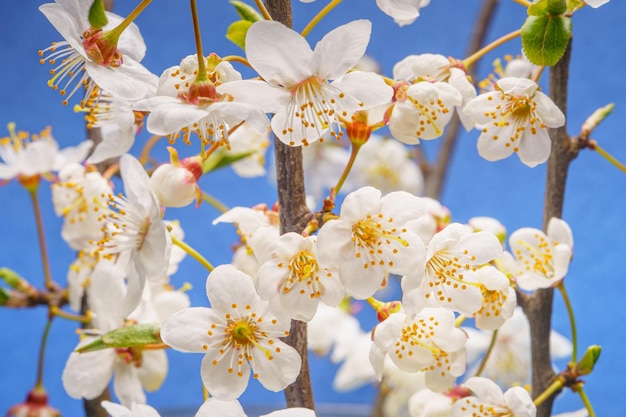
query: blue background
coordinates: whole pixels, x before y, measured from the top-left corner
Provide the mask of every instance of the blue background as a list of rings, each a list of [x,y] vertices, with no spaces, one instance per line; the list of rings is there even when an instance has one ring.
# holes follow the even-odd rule
[[[571,166],[564,216],[574,231],[575,255],[566,283],[577,315],[580,351],[590,344],[602,344],[603,354],[595,372],[586,378],[586,390],[600,416],[624,416],[623,407],[623,376],[626,372],[623,344],[626,340],[624,303],[626,240],[623,235],[626,222],[626,177],[594,152],[584,151]],[[86,138],[81,116],[60,105],[61,98],[46,86],[48,68],[40,65],[36,51],[61,38],[38,10],[39,0],[0,1],[0,52],[4,62],[0,67],[0,125],[15,120],[19,129],[36,132],[51,124],[55,138],[65,147]],[[626,26],[626,4],[615,0],[599,9],[586,8],[575,15],[568,127],[571,134],[577,133],[583,120],[597,107],[616,101],[615,113],[592,135],[620,160],[625,161],[624,131],[626,86],[624,81]],[[477,131],[462,136],[455,153],[442,201],[451,210],[454,220],[462,222],[479,215],[495,216],[511,231],[524,226],[541,227],[545,165],[529,170],[514,157],[492,164],[478,157],[476,146]],[[463,58],[480,0],[433,0],[415,24],[401,29],[379,11],[372,0],[346,0],[310,34],[314,42],[334,26],[358,18],[368,18],[375,22],[368,53],[381,62],[385,74],[390,76],[393,64],[408,54],[431,52]],[[45,310],[41,308],[24,311],[0,310],[0,414],[23,399],[34,382],[38,344],[45,320]],[[11,267],[40,287],[41,269],[32,212],[26,192],[13,182],[0,189],[0,266]],[[137,20],[149,48],[144,64],[157,74],[195,51],[187,2],[157,0]],[[216,264],[230,261],[230,246],[236,237],[232,226],[210,226],[218,213],[205,205],[199,209],[169,210],[167,218],[181,217],[189,243],[197,247]],[[201,401],[199,370],[200,355],[169,353],[170,371],[162,390],[149,395],[149,403],[164,410],[179,407],[195,408]],[[59,319],[53,324],[46,364],[46,384],[52,403],[68,417],[82,414],[81,403],[66,396],[59,380],[68,354],[76,344],[75,324]],[[276,192],[265,179],[239,180],[227,169],[202,180],[202,187],[230,206],[274,202]],[[237,17],[226,1],[206,0],[200,5],[205,53],[216,51],[222,56],[240,52],[223,38],[227,25]],[[336,370],[324,359],[312,361],[315,397],[320,402],[372,403],[374,394],[371,386],[342,396],[329,389]],[[48,201],[48,186],[41,189],[54,279],[62,282],[74,254],[58,237],[62,222],[55,217]],[[492,40],[520,26],[526,17],[522,7],[510,1],[502,0],[487,39]],[[190,294],[194,305],[207,305],[203,289],[206,272],[191,260],[185,260],[173,281],[177,286],[186,280],[196,287]],[[272,394],[253,381],[248,392],[241,399],[244,404],[283,404],[283,394]],[[295,4],[295,27],[301,29],[322,3],[316,4]],[[553,319],[555,329],[568,336],[569,324],[558,294]],[[504,53],[518,54],[521,50],[519,41],[513,41],[479,65],[483,77],[490,71],[488,63]],[[577,397],[569,394],[557,401],[556,409],[562,411],[583,407]],[[125,16],[138,2],[118,0],[115,10]],[[426,155],[435,155],[437,143],[425,143]],[[371,324],[374,317],[364,314]]]

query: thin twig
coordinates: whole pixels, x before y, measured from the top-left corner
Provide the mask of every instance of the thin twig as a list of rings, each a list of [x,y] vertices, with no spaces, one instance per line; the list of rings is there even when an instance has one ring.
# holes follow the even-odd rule
[[[455,115],[447,127],[447,132],[440,147],[437,161],[430,171],[427,172],[425,178],[425,195],[437,199],[440,197],[450,161],[459,135],[460,122],[458,116]],[[476,24],[475,29],[468,47],[468,56],[479,50],[484,41],[487,32],[491,24],[499,0],[484,0]],[[472,65],[468,70],[468,74],[471,78],[475,73],[477,65]]]

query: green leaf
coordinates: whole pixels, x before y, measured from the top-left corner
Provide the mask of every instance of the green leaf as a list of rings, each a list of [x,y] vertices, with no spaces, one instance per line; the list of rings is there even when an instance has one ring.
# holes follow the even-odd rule
[[[242,20],[253,22],[259,21],[264,19],[260,13],[256,9],[249,5],[243,2],[235,0],[231,0],[230,2],[235,8]]]
[[[567,8],[567,5],[566,0],[548,0],[546,10],[551,16],[556,16],[561,15],[566,12]]]
[[[229,27],[227,31],[226,38],[244,50],[245,50],[245,40],[248,29],[252,26],[253,22],[245,20],[241,20],[232,23]]]
[[[105,334],[89,344],[82,347],[75,351],[82,353],[105,349],[106,348],[115,348],[138,347],[146,345],[157,344],[163,343],[160,337],[160,325],[157,323],[151,323],[147,324],[137,324],[116,329]]]
[[[10,298],[10,294],[4,289],[1,286],[0,289],[0,306],[4,306]]]
[[[540,16],[547,15],[547,12],[548,0],[537,0],[528,8],[527,12],[529,16]]]
[[[89,10],[88,19],[92,28],[96,29],[100,29],[106,25],[108,21],[105,13],[105,9],[104,5],[103,0],[94,0],[94,1]]]
[[[251,151],[234,154],[229,152],[223,148],[220,150],[215,152],[208,158],[204,161],[203,166],[203,174],[222,168],[226,167],[236,162],[252,155],[255,151]]]
[[[571,18],[562,16],[552,16],[544,15],[542,16],[529,16],[526,20],[521,29],[522,44],[525,55],[534,65],[551,66],[556,64],[564,54],[571,36]]]

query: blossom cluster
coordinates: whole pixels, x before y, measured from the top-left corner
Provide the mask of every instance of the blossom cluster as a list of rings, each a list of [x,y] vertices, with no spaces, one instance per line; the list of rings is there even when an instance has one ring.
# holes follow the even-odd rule
[[[536,407],[524,385],[528,380],[528,338],[518,337],[528,324],[517,304],[518,293],[559,286],[567,274],[574,247],[572,231],[564,220],[552,217],[545,231],[525,226],[508,235],[496,218],[475,218],[465,223],[451,221],[451,213],[435,199],[422,197],[424,178],[410,146],[440,137],[456,113],[466,130],[478,129],[477,150],[484,159],[495,162],[515,153],[529,168],[545,162],[551,153],[548,129],[564,126],[566,117],[532,78],[533,71],[512,71],[494,80],[484,91],[477,91],[462,60],[435,54],[409,55],[395,64],[389,78],[362,66],[373,26],[368,20],[355,20],[329,31],[313,48],[302,35],[276,21],[260,19],[250,25],[245,36],[245,58],[227,59],[214,54],[186,56],[157,76],[140,64],[147,50],[138,27],[128,19],[106,12],[106,26],[93,28],[88,3],[82,0],[56,0],[39,8],[64,39],[39,52],[41,63],[51,65],[49,86],[85,115],[89,129],[98,128],[103,140],[60,150],[49,130],[31,136],[10,126],[10,137],[0,139],[0,181],[17,180],[32,192],[42,178],[50,180],[55,213],[63,219],[62,239],[78,254],[67,275],[69,306],[78,312],[86,301],[91,328],[82,332],[76,351],[70,354],[61,380],[70,397],[96,399],[111,383],[119,404],[104,401],[103,406],[113,416],[159,416],[146,402],[145,392],[160,388],[169,365],[164,348],[203,354],[199,378],[210,396],[195,416],[246,416],[238,401],[253,378],[270,391],[282,391],[297,379],[305,360],[288,342],[292,320],[309,323],[309,348],[341,364],[334,385],[342,391],[376,380],[395,387],[386,414],[399,416],[398,404],[407,404],[411,417],[435,415],[535,417]],[[168,219],[169,209],[202,203],[201,177],[226,164],[242,177],[264,176],[270,131],[282,145],[303,148],[309,207],[317,211],[304,231],[281,233],[280,208],[261,205],[224,210],[212,223],[234,223],[240,238],[231,263],[214,267],[186,244],[178,221]],[[205,289],[210,307],[191,307],[184,289],[174,290],[170,280],[187,252],[208,268]],[[144,323],[158,324],[158,343],[90,350],[106,334]],[[153,164],[145,153],[139,160],[128,153],[143,128],[153,135],[170,139],[169,163]],[[378,7],[401,25],[412,23],[429,0],[376,0]],[[374,308],[380,323],[366,332],[346,310],[346,305],[366,302]],[[400,283],[402,295],[386,303],[377,299],[393,279]],[[556,356],[567,356],[572,346],[559,335],[553,334]],[[492,366],[473,373],[492,339],[499,342],[490,350]],[[312,410],[293,409],[274,412],[267,416],[314,417]],[[232,62],[245,62],[256,74],[246,80]],[[176,146],[182,143],[196,150],[193,157],[180,158]],[[123,184],[123,192],[114,192],[117,171]],[[371,133],[383,127],[389,131],[387,139]],[[96,164],[115,160],[103,173]],[[467,318],[476,328],[460,327]],[[335,194],[349,191],[342,201]]]

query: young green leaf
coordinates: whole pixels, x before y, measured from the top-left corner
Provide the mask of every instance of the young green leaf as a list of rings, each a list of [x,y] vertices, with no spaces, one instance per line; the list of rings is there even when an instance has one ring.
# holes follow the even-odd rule
[[[554,65],[558,62],[565,52],[566,48],[571,37],[571,18],[562,16],[552,16],[545,15],[541,16],[529,16],[525,22],[521,29],[522,44],[525,55],[534,65],[550,66]]]
[[[92,28],[96,29],[100,29],[106,25],[108,21],[105,13],[105,9],[104,5],[103,0],[94,0],[94,1],[89,10],[88,19],[90,24]]]
[[[261,14],[258,13],[256,9],[249,5],[243,2],[235,0],[229,2],[235,7],[237,12],[242,19],[246,21],[255,22],[260,20],[264,20]]]
[[[160,329],[160,325],[156,323],[151,323],[147,324],[137,324],[113,330],[103,335],[91,343],[75,350],[80,353],[90,352],[107,348],[116,348],[135,347],[154,344],[158,344],[162,343],[159,335]]]
[[[253,22],[245,20],[241,20],[232,23],[229,27],[227,31],[226,38],[241,48],[245,50],[245,40],[248,29],[252,26]]]

